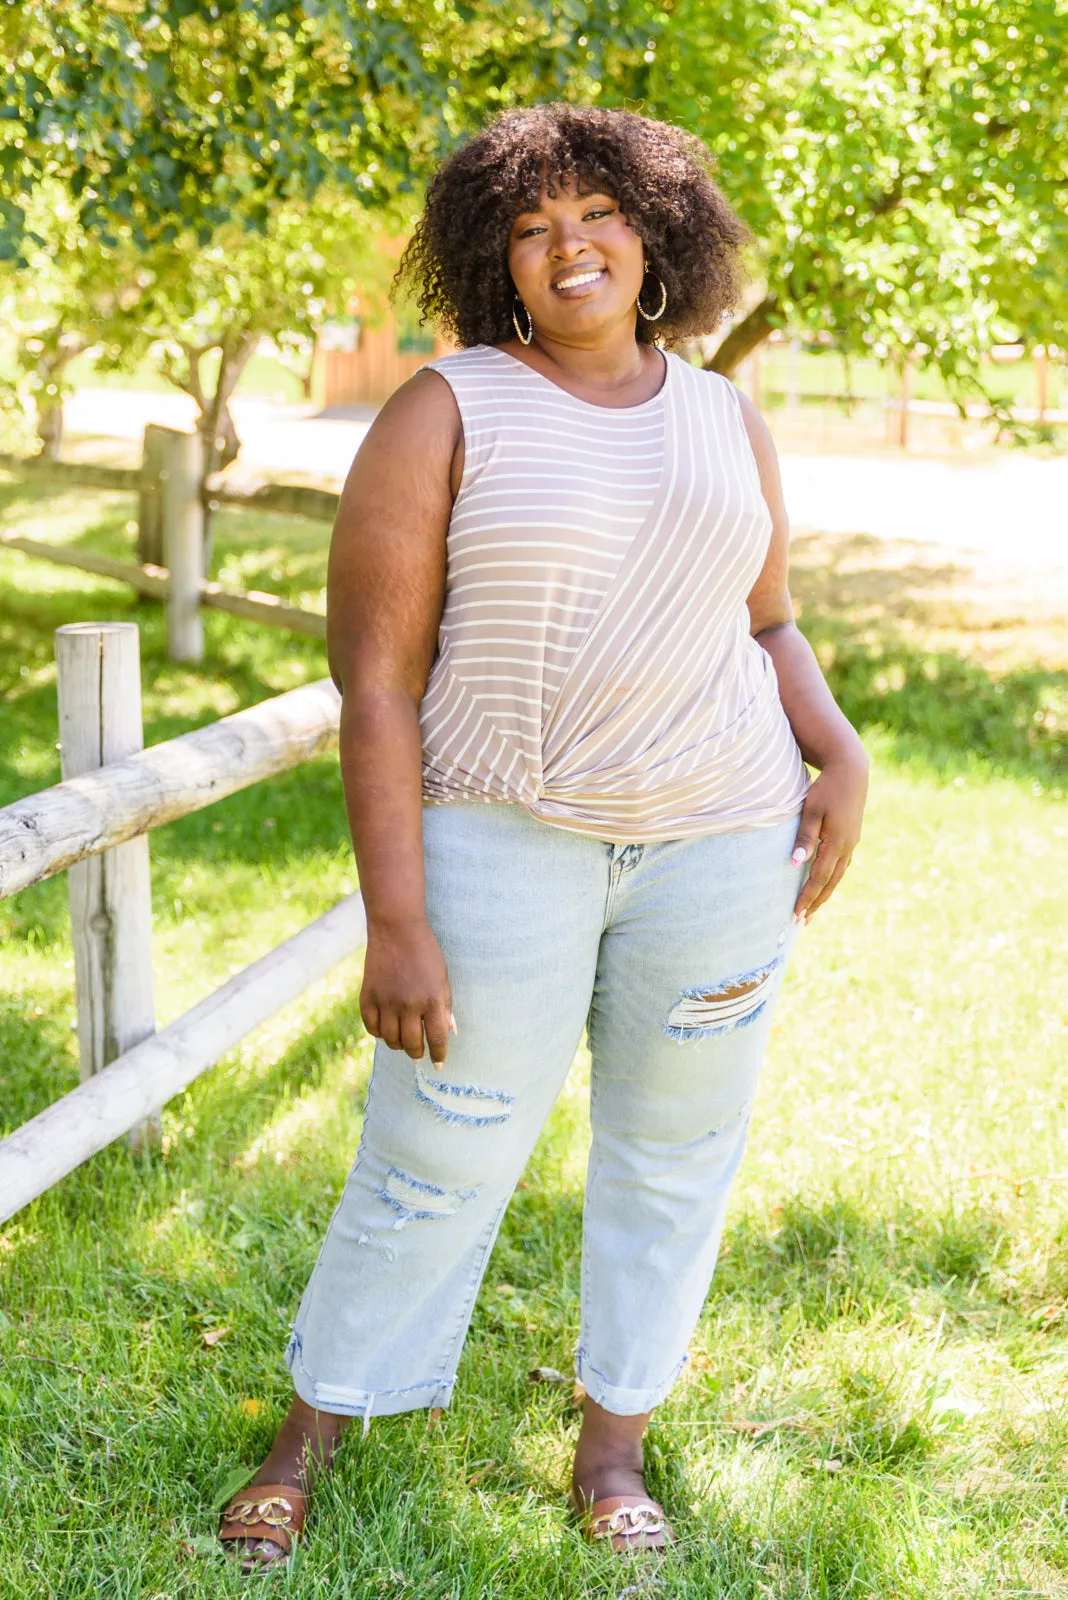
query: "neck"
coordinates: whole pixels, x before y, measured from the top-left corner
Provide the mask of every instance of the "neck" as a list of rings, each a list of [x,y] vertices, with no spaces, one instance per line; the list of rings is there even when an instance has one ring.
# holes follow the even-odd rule
[[[537,350],[543,358],[562,374],[586,384],[611,387],[636,378],[643,372],[648,358],[635,336],[633,324],[627,323],[605,336],[580,344],[557,339],[535,328],[533,341],[529,348],[530,354]]]

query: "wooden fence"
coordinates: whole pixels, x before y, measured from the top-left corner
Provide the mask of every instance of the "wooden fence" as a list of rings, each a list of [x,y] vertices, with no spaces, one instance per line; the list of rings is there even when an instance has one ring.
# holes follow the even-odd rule
[[[0,455],[0,466],[29,478],[63,485],[107,488],[138,495],[138,562],[125,562],[67,546],[50,544],[5,531],[0,533],[0,549],[17,550],[41,560],[67,566],[126,583],[142,594],[165,602],[168,658],[181,663],[203,660],[202,608],[206,606],[313,638],[325,639],[325,616],[287,604],[268,592],[231,590],[205,578],[205,508],[220,504],[331,521],[337,510],[338,495],[296,485],[266,485],[248,494],[222,488],[215,479],[202,480],[200,436],[153,425],[146,427],[142,469],[127,469]]]
[[[80,1085],[0,1142],[0,1221],[5,1220],[123,1133],[137,1146],[154,1140],[160,1107],[251,1031],[365,942],[366,927],[361,896],[355,893],[228,981],[168,1027],[155,1031],[147,832],[336,746],[341,698],[329,678],[286,693],[178,738],[143,749],[138,628],[131,623],[69,625],[56,630],[62,781],[0,810],[0,899],[66,869],[74,946]]]

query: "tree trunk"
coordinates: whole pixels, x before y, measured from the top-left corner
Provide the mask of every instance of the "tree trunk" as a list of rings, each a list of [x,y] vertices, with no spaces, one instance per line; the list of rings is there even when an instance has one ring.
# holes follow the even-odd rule
[[[56,325],[43,336],[43,348],[33,364],[34,373],[40,384],[36,401],[36,433],[42,444],[41,457],[51,460],[58,460],[63,430],[63,406],[62,387],[63,375],[70,362],[88,347],[88,341],[79,335],[65,333],[61,325]]]
[[[199,347],[179,342],[185,365],[179,365],[169,353],[164,359],[163,372],[167,379],[193,398],[198,408],[197,429],[203,440],[203,481],[230,464],[239,454],[240,442],[229,408],[229,400],[260,338],[260,334],[246,328]],[[203,357],[214,348],[220,349],[220,365],[214,393],[205,396],[200,369]],[[211,576],[211,523],[209,498],[204,494],[204,576]]]
[[[233,336],[224,338],[220,347],[220,363],[215,392],[201,414],[198,424],[204,443],[203,456],[205,481],[214,473],[224,470],[239,455],[240,443],[229,407],[229,401],[244,370],[260,339],[260,334],[245,328]],[[210,578],[212,569],[212,529],[209,500],[204,495],[204,576]]]
[[[776,319],[779,304],[775,294],[769,294],[739,323],[730,331],[706,364],[706,369],[717,372],[731,378],[745,359],[764,342],[771,332],[779,323]]]
[[[312,338],[311,351],[304,371],[299,374],[303,399],[306,403],[310,403],[313,397],[313,390],[315,365],[318,349],[318,335]]]
[[[223,401],[216,403],[214,396],[211,405],[199,418],[197,426],[203,437],[205,464],[210,463],[210,469],[205,474],[222,471],[237,458],[240,450],[240,439],[227,403]]]
[[[43,459],[58,460],[62,438],[63,420],[62,399],[37,403],[36,432],[42,446],[40,454]]]
[[[204,477],[223,470],[237,457],[241,444],[229,408],[229,402],[240,378],[259,341],[259,333],[246,328],[224,338],[220,345],[220,364],[215,391],[202,411],[198,426],[204,438]]]

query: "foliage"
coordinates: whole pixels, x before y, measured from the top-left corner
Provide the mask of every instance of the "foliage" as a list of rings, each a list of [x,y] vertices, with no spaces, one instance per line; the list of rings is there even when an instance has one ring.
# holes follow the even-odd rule
[[[5,252],[17,254],[25,221],[25,201],[50,174],[67,183],[78,204],[82,227],[109,242],[125,231],[137,248],[174,241],[189,226],[202,245],[233,221],[264,230],[279,203],[312,203],[324,188],[355,195],[372,206],[390,195],[394,181],[411,191],[434,157],[488,111],[538,94],[594,94],[607,60],[627,51],[642,28],[618,2],[531,0],[522,14],[500,0],[471,5],[462,0],[308,0],[292,6],[273,0],[51,0],[0,11],[0,42],[13,65],[3,89],[8,132],[3,148]]]
[[[50,181],[34,198],[33,211],[48,245],[30,244],[25,268],[17,272],[0,269],[0,317],[7,346],[8,371],[0,387],[5,410],[35,417],[37,435],[46,455],[59,453],[66,366],[96,342],[98,326],[120,320],[140,298],[139,265],[131,253],[117,254],[82,232],[68,196],[60,185]]]
[[[617,7],[592,1],[563,8],[537,0],[521,16],[497,0],[483,5],[315,0],[296,7],[246,0],[139,0],[134,4],[60,0],[0,9],[0,39],[11,62],[0,129],[0,257],[10,259],[5,295],[12,317],[27,328],[34,347],[20,345],[21,395],[40,401],[37,423],[47,449],[57,445],[63,359],[92,344],[105,363],[133,368],[151,348],[164,374],[197,400],[208,472],[234,458],[239,445],[227,402],[259,337],[308,350],[324,317],[344,311],[358,283],[363,311],[374,320],[391,239],[411,224],[420,181],[437,155],[489,110],[538,94],[595,94],[606,60],[628,50],[630,35]],[[104,307],[101,287],[117,279],[137,290]]]
[[[718,159],[725,188],[755,233],[764,295],[722,351],[721,362],[731,368],[774,326],[832,333],[843,352],[899,360],[908,352],[937,363],[960,395],[973,386],[979,350],[1005,337],[1068,345],[1068,16],[1058,0],[865,0],[858,6],[817,0],[733,0],[712,10],[701,0],[680,0],[668,13],[649,58],[629,84],[651,113],[681,122],[705,137]]]
[[[0,8],[0,48],[9,63],[0,128],[0,251],[15,261],[50,243],[33,219],[35,199],[49,179],[68,190],[82,235],[100,249],[155,257],[136,326],[195,350],[211,332],[225,375],[258,324],[242,319],[236,299],[300,332],[311,302],[325,304],[327,276],[339,291],[349,276],[289,271],[284,238],[302,225],[327,259],[314,230],[325,215],[362,246],[386,213],[404,230],[433,162],[495,109],[544,97],[632,105],[698,131],[717,156],[725,189],[754,232],[761,295],[711,360],[729,371],[776,326],[831,335],[846,354],[936,362],[958,398],[976,392],[978,352],[1003,338],[1068,345],[1068,14],[1060,0],[833,0],[729,0],[713,9],[702,0],[532,0],[520,10],[502,0],[311,0],[289,7],[272,0],[54,0]],[[233,293],[212,266],[228,257],[249,276],[249,290]],[[195,390],[195,361],[182,349],[171,366]],[[230,451],[223,393],[217,407]]]

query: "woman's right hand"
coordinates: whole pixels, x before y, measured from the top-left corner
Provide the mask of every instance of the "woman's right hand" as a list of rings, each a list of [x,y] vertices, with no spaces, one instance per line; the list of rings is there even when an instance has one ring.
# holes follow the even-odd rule
[[[445,959],[427,921],[369,927],[363,979],[359,1002],[362,1021],[368,1033],[395,1050],[404,1049],[414,1061],[424,1056],[424,1035],[434,1069],[440,1070],[446,1060],[450,1027],[455,1031],[451,1010],[451,992]]]

